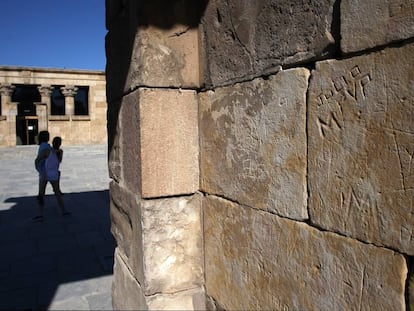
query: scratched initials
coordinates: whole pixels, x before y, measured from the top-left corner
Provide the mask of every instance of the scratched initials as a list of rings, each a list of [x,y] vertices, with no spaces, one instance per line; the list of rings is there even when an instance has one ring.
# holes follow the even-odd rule
[[[351,97],[356,101],[360,99],[362,100],[366,98],[366,85],[372,81],[372,79],[369,73],[363,74],[358,66],[354,66],[348,73],[335,79],[331,81],[332,88],[323,91],[318,97],[319,101],[318,106],[324,105],[332,101],[340,103],[342,102],[344,97]]]

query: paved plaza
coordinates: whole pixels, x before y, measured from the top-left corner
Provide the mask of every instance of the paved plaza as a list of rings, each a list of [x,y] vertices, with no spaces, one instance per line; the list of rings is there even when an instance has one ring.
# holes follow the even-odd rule
[[[34,160],[38,146],[21,146],[10,148],[0,147],[0,310],[31,310],[38,309],[61,310],[111,310],[111,291],[115,242],[110,232],[107,156],[106,146],[67,146],[63,144],[64,155],[61,167],[61,185],[65,205],[72,215],[64,217],[60,215],[50,184],[47,186],[44,222],[33,222],[32,218],[36,213],[37,205],[36,196],[38,189],[37,174],[34,168]]]

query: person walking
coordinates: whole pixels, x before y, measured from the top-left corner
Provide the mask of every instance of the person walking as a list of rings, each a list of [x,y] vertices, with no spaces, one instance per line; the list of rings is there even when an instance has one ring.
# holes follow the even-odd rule
[[[38,194],[37,198],[38,202],[38,211],[37,215],[32,219],[35,221],[42,221],[43,219],[44,196],[47,182],[45,168],[45,161],[49,154],[51,146],[49,144],[50,135],[48,131],[41,131],[38,135],[38,143],[39,145],[36,159],[35,160],[35,167],[39,175],[38,184],[39,184],[38,189]]]
[[[60,149],[61,141],[62,141],[60,137],[55,137],[53,141],[53,148],[46,149],[40,153],[38,163],[44,160],[44,164],[39,170],[39,191],[38,200],[39,214],[33,219],[36,221],[43,221],[44,202],[45,194],[46,187],[48,182],[51,184],[59,207],[63,216],[70,215],[70,213],[65,208],[59,183],[60,177],[60,173],[59,169],[61,160],[63,155],[63,150]]]

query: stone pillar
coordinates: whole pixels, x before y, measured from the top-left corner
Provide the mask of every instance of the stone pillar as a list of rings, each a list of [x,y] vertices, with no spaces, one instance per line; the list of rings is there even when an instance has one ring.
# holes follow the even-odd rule
[[[8,105],[11,101],[11,97],[13,92],[15,88],[15,86],[10,84],[2,84],[0,85],[1,103],[1,111],[3,116],[7,116],[8,109],[9,109]]]
[[[203,197],[199,192],[198,102],[196,89],[200,86],[198,65],[198,34],[197,21],[202,14],[196,1],[167,2],[133,1],[129,0],[123,10],[117,1],[107,1],[108,30],[107,45],[118,52],[110,55],[107,62],[108,86],[109,169],[112,180],[110,187],[112,231],[117,241],[114,272],[113,309],[165,310],[169,309],[186,310],[206,309],[205,303],[201,207]],[[124,62],[123,55],[128,55],[133,61]],[[120,8],[125,12],[118,16]],[[135,38],[126,35],[135,33]]]
[[[5,138],[5,144],[8,146],[16,146],[16,123],[17,107],[17,103],[12,103],[11,98],[12,94],[16,86],[7,83],[0,85],[0,89],[2,109],[2,115],[6,117],[6,122],[7,134]]]
[[[75,109],[74,96],[76,95],[78,88],[72,85],[68,85],[64,87],[61,87],[62,94],[65,96],[65,115],[70,116],[74,115],[75,113]]]
[[[51,95],[53,91],[53,87],[52,87],[48,85],[43,85],[38,87],[39,92],[41,96],[41,102],[39,103],[35,103],[36,105],[36,110],[38,117],[38,123],[39,131],[46,130],[48,130],[48,116],[51,115]]]

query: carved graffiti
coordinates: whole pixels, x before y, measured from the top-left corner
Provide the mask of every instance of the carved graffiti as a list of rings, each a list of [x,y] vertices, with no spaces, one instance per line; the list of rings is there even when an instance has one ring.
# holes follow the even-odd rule
[[[340,208],[343,209],[348,210],[352,207],[354,207],[360,211],[368,210],[372,210],[377,211],[377,204],[376,199],[367,194],[362,195],[358,195],[354,188],[353,187],[349,187],[348,191],[343,191],[340,196]]]
[[[334,130],[335,128],[340,130],[343,128],[338,120],[338,118],[334,112],[330,112],[327,119],[325,121],[321,118],[317,118],[317,123],[319,131],[321,137],[326,137],[327,133],[328,132]]]
[[[280,106],[284,106],[288,104],[289,102],[288,103],[288,98],[286,97],[282,97],[279,102],[279,104]]]
[[[321,106],[327,104],[332,101],[339,104],[343,102],[345,98],[351,98],[356,101],[366,99],[366,86],[370,83],[372,79],[370,73],[362,73],[358,65],[357,65],[344,75],[334,79],[331,82],[332,87],[323,91],[318,97],[318,106]]]
[[[412,17],[414,14],[414,0],[394,0],[389,2],[389,14],[390,18],[396,19],[408,17]]]
[[[410,242],[414,240],[414,235],[413,228],[409,227],[408,228],[403,226],[402,225],[400,232],[400,240],[404,242]]]
[[[354,102],[359,102],[365,99],[367,95],[366,90],[367,85],[372,81],[370,73],[363,72],[357,64],[343,75],[329,80],[331,86],[323,90],[321,94],[317,97],[318,99],[317,105],[320,107],[325,106],[329,107],[328,109],[327,116],[323,117],[320,116],[315,120],[319,131],[320,137],[325,138],[330,131],[337,130],[342,130],[344,125],[343,123],[342,106],[346,101],[350,99]]]

